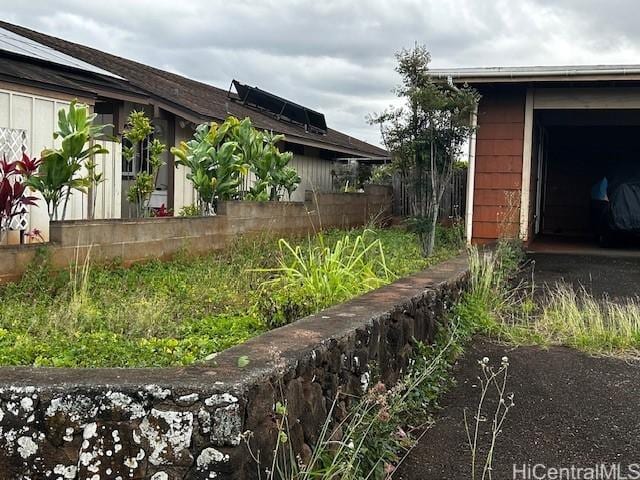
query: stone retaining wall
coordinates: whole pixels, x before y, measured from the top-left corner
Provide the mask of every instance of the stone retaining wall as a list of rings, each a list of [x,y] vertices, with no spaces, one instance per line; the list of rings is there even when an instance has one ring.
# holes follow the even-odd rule
[[[51,222],[49,235],[51,242],[47,246],[51,251],[52,264],[56,268],[66,268],[77,260],[82,261],[90,251],[92,261],[100,262],[119,261],[126,265],[154,258],[167,258],[182,250],[196,254],[223,249],[231,239],[242,234],[262,232],[278,234],[302,234],[324,228],[341,228],[365,225],[371,218],[388,219],[391,214],[391,191],[389,187],[372,185],[366,187],[364,193],[317,193],[307,192],[306,202],[254,202],[242,201],[222,202],[218,209],[218,215],[213,217],[174,217],[131,219],[81,220],[75,221]],[[17,279],[22,275],[36,254],[38,245],[0,246],[0,283]]]
[[[241,480],[257,478],[257,466],[248,453],[242,434],[251,431],[251,450],[262,459],[261,470],[268,468],[270,452],[275,444],[276,429],[273,410],[277,401],[287,402],[292,444],[304,458],[315,442],[338,390],[360,396],[372,382],[372,368],[379,373],[380,379],[390,386],[401,376],[411,355],[415,339],[431,341],[440,323],[447,320],[446,311],[466,286],[467,260],[462,256],[284,327],[266,333],[218,354],[213,363],[180,368],[156,369],[67,369],[16,367],[0,368],[0,479],[147,479],[158,480],[195,479],[226,479]],[[241,368],[237,359],[247,356],[249,364]]]

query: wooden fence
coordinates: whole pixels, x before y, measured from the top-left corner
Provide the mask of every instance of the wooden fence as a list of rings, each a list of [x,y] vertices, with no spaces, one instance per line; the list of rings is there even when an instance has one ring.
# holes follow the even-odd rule
[[[464,217],[466,201],[467,170],[460,169],[454,171],[450,184],[445,191],[440,205],[439,216],[440,221],[447,221]],[[411,211],[409,186],[403,181],[400,175],[396,174],[392,179],[393,193],[393,213],[397,216],[409,216],[413,213]]]

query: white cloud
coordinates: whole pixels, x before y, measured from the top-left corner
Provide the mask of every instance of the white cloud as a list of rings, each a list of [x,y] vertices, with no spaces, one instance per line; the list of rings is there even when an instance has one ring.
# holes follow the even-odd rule
[[[640,12],[640,3],[630,0],[466,0],[327,0],[320,2],[309,0],[183,0],[179,1],[153,0],[91,2],[76,0],[14,2],[3,0],[0,4],[0,14],[6,20],[227,88],[233,77],[325,112],[329,126],[375,143],[379,142],[378,128],[366,124],[365,115],[381,110],[394,101],[391,91],[398,79],[394,71],[394,52],[417,41],[428,45],[432,53],[434,67],[507,65],[633,63],[640,57],[640,33],[635,24]]]

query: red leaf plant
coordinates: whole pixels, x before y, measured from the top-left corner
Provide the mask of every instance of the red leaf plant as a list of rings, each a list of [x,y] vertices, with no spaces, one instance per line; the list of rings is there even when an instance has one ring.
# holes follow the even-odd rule
[[[164,203],[159,207],[155,208],[153,208],[153,213],[151,214],[155,217],[171,217],[173,216],[173,212],[171,209],[167,209]]]
[[[27,188],[23,182],[27,178],[35,174],[40,164],[40,159],[30,159],[27,155],[23,153],[22,160],[11,162],[7,160],[5,155],[0,161],[0,243],[4,235],[9,228],[13,218],[25,212],[27,206],[36,205],[37,197],[28,194]]]

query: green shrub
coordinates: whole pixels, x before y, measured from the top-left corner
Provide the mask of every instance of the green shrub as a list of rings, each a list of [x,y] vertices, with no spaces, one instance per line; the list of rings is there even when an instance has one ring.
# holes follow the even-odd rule
[[[179,211],[178,215],[182,217],[191,217],[200,216],[201,214],[200,207],[196,204],[189,204],[191,205],[186,205],[182,207]]]

